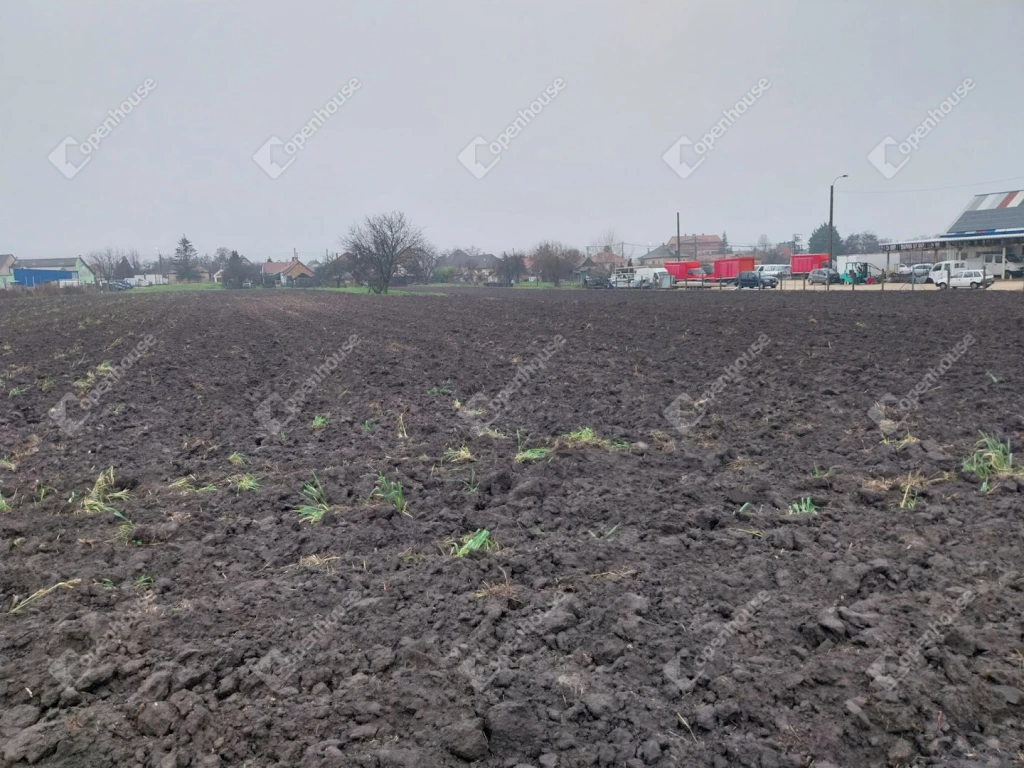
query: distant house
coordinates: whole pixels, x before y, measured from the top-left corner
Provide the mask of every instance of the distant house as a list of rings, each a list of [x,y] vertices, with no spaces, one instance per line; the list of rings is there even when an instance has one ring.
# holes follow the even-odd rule
[[[593,280],[601,282],[606,282],[608,277],[615,268],[609,269],[606,265],[595,262],[593,257],[587,257],[579,266],[573,269],[573,275],[581,282],[588,280]]]
[[[712,261],[725,255],[721,253],[722,247],[721,237],[717,235],[706,235],[684,234],[678,237],[680,254],[683,260]],[[672,236],[665,246],[674,253],[676,249],[677,236]]]
[[[627,260],[622,256],[611,251],[602,251],[587,258],[581,266],[580,269],[586,268],[589,263],[593,269],[602,270],[607,274],[611,274],[617,268],[626,266]]]
[[[492,254],[480,254],[472,255],[457,249],[448,256],[448,264],[456,269],[492,269],[496,267],[497,258]]]
[[[315,277],[312,271],[294,256],[290,261],[280,262],[275,262],[269,259],[261,264],[261,271],[265,282],[271,282],[283,285],[294,285],[296,279],[301,276],[311,278]]]
[[[470,283],[478,283],[487,282],[495,273],[499,264],[498,258],[492,254],[484,254],[472,255],[456,248],[449,256],[447,262],[453,269],[453,273],[457,282]]]
[[[5,288],[10,284],[14,282],[13,267],[16,260],[13,254],[0,254],[0,288]]]
[[[647,253],[633,258],[634,265],[648,267],[662,266],[665,261],[676,261],[680,258],[675,249],[674,245],[671,247],[662,245]],[[689,258],[685,250],[681,251],[681,258],[686,261]]]
[[[69,257],[65,258],[35,259],[18,259],[14,268],[17,272],[29,272],[52,273],[48,279],[42,274],[27,276],[32,284],[65,280],[76,281],[81,284],[94,284],[97,280],[92,270],[81,257]],[[60,277],[52,276],[61,273]]]

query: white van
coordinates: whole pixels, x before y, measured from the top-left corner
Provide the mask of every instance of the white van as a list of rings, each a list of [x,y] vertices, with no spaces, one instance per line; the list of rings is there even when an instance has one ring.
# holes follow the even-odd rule
[[[935,263],[929,273],[927,281],[939,285],[944,285],[948,283],[949,277],[953,272],[970,269],[984,269],[983,260],[961,260],[959,261],[943,261]]]
[[[635,269],[632,285],[635,288],[650,285],[657,287],[661,286],[662,276],[669,274],[668,270],[662,267],[643,267]]]

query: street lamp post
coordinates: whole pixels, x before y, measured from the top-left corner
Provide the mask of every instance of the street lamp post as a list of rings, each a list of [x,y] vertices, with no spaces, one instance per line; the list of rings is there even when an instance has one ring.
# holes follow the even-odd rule
[[[848,174],[844,174],[836,177],[830,186],[829,230],[829,267],[833,269],[835,268],[833,249],[833,221],[834,199],[834,188],[835,182],[842,178],[848,178]]]
[[[829,269],[835,269],[834,255],[833,250],[833,220],[834,198],[834,188],[835,182],[842,178],[848,178],[848,174],[842,174],[834,179],[830,187],[829,225],[828,239],[829,245],[828,256],[829,254]],[[826,290],[829,290],[830,281],[826,277]]]

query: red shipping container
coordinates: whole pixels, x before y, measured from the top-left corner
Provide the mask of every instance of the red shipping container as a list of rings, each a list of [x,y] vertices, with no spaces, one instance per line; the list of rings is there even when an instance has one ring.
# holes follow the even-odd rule
[[[800,254],[791,256],[791,274],[808,274],[813,270],[828,266],[829,257],[827,253],[823,254]]]
[[[700,268],[700,261],[667,261],[663,263],[663,267],[670,273],[675,280],[684,280],[692,276],[690,270]]]
[[[755,258],[751,256],[749,257],[734,257],[719,259],[714,262],[714,278],[722,280],[733,280],[737,278],[740,272],[754,270],[755,264]]]

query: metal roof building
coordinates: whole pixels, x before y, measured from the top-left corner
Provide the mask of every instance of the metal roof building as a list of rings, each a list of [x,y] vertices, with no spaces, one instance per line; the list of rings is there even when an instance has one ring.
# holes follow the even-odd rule
[[[930,254],[930,261],[982,259],[988,272],[1000,278],[1024,276],[1024,189],[975,195],[944,234],[931,239],[912,240],[887,243],[882,246],[885,251],[911,256],[909,261],[927,261]]]

